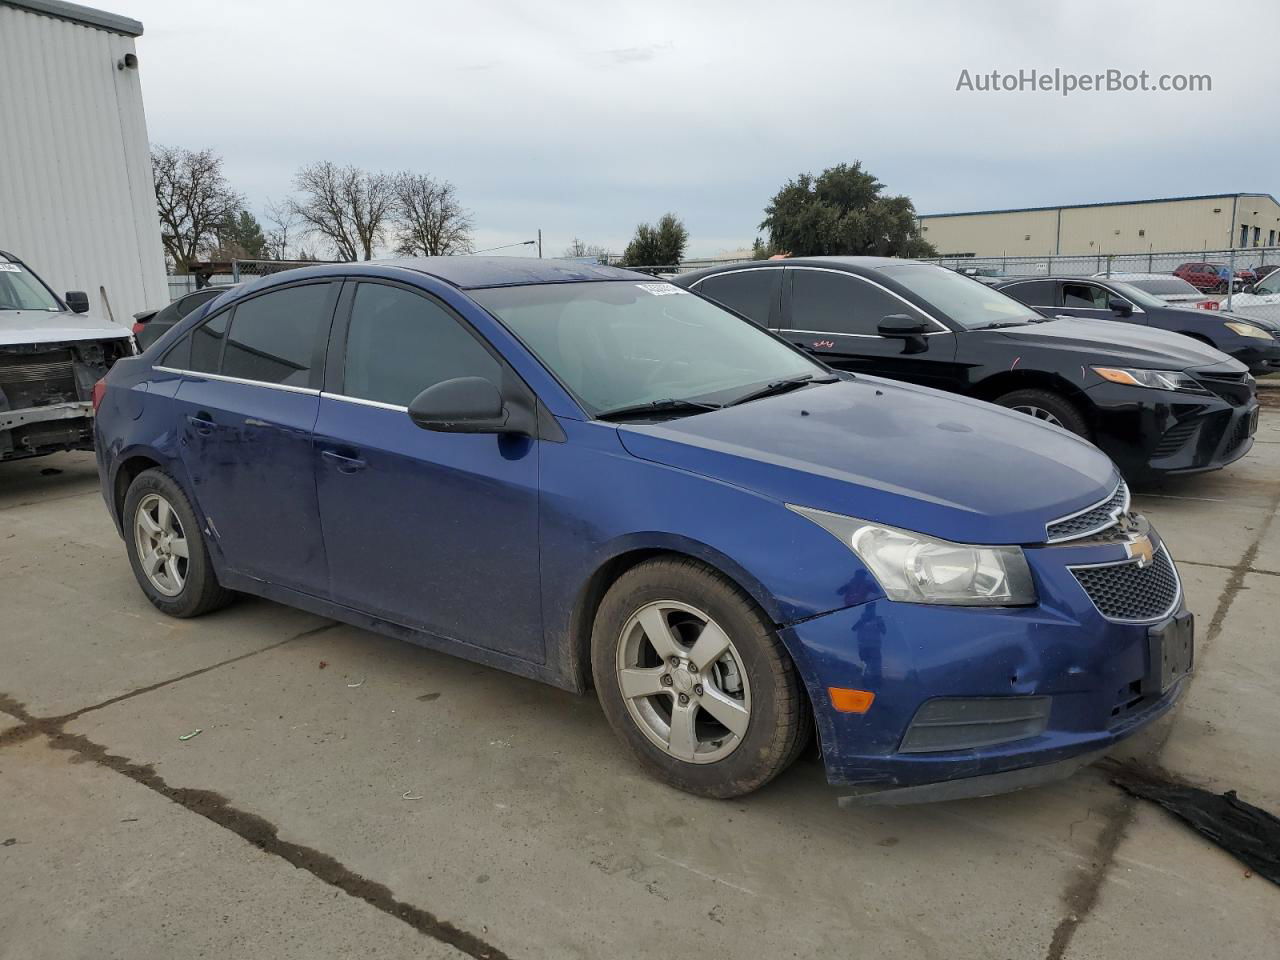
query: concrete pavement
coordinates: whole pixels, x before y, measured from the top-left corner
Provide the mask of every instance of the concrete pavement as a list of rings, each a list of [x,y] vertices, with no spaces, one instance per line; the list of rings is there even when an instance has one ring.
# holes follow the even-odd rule
[[[63,957],[646,957],[699,952],[704,955],[1048,958],[1273,956],[1280,937],[1280,891],[1158,810],[1126,797],[1092,767],[1061,785],[1004,797],[909,808],[838,809],[813,757],[758,794],[729,803],[686,797],[649,780],[620,754],[594,701],[258,600],[195,621],[168,621],[142,599],[99,497],[91,456],[71,455],[0,466],[0,950],[0,958]],[[1280,581],[1280,411],[1266,411],[1255,452],[1231,470],[1148,489],[1136,499],[1170,543],[1199,622],[1198,675],[1176,714],[1122,746],[1119,755],[1154,759],[1181,776],[1280,811],[1280,770],[1274,736],[1280,716],[1280,657],[1274,640]]]

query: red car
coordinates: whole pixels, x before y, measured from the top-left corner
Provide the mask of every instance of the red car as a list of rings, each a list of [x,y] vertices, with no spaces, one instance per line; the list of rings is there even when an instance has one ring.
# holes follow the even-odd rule
[[[1226,280],[1230,272],[1228,265],[1206,262],[1192,262],[1182,264],[1172,271],[1173,275],[1185,280],[1203,292],[1227,292]],[[1256,278],[1253,271],[1245,269],[1235,270],[1234,289],[1239,290],[1246,284],[1255,282]]]

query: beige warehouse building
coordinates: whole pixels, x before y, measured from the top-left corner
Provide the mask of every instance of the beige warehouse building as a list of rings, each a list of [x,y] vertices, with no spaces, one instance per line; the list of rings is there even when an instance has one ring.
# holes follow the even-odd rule
[[[923,236],[944,257],[1010,257],[1103,256],[1111,254],[1213,251],[1231,248],[1276,247],[1280,240],[1280,203],[1267,193],[1241,193],[1105,203],[926,215],[919,216]]]

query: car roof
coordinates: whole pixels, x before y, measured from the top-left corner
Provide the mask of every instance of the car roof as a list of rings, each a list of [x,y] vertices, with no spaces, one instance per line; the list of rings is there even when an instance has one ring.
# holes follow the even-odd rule
[[[614,267],[567,260],[534,258],[471,256],[442,256],[375,261],[376,265],[402,268],[429,275],[462,289],[551,283],[582,282],[609,280],[654,280],[649,275]]]
[[[778,260],[744,261],[723,264],[681,274],[678,279],[686,283],[692,283],[704,277],[735,270],[766,267],[775,268],[794,266],[823,267],[853,273],[867,275],[887,266],[910,264],[932,265],[919,260],[888,257],[856,256],[820,256],[789,258]]]

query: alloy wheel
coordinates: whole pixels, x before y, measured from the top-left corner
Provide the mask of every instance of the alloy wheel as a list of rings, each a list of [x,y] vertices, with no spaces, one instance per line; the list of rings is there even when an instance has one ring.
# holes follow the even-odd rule
[[[686,762],[702,764],[723,760],[741,745],[751,717],[751,694],[744,664],[730,637],[703,610],[674,600],[659,600],[644,605],[627,620],[617,644],[616,667],[618,685],[628,713],[648,739],[671,757]]]
[[[1023,413],[1041,421],[1065,428],[1060,419],[1050,412],[1040,407],[1032,405],[1017,405],[1010,408],[1015,411]]]
[[[189,566],[189,546],[180,521],[172,505],[162,495],[150,493],[140,501],[134,515],[133,530],[139,564],[152,587],[165,597],[174,597],[181,593],[185,585]]]

